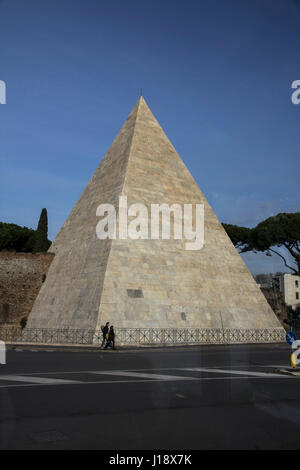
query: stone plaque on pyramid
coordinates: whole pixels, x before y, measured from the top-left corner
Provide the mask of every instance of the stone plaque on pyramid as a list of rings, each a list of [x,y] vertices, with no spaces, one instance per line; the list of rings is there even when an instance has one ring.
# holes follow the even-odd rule
[[[277,341],[283,338],[284,331],[253,278],[198,186],[150,110],[141,96],[49,249],[55,256],[29,316],[25,333],[33,329],[98,331],[107,320],[114,325],[118,336],[122,330],[124,339],[135,331],[142,332],[144,338],[152,331],[158,339],[162,331],[181,335],[184,331],[188,338],[198,338],[199,343],[206,334],[211,334],[214,340],[219,333],[226,334],[230,342],[249,341]],[[96,214],[97,207],[102,204],[112,204],[118,212],[120,196],[127,196],[128,205],[141,202],[149,209],[151,204],[204,204],[204,247],[196,252],[184,249],[185,240],[175,239],[98,239],[96,229],[99,218]]]

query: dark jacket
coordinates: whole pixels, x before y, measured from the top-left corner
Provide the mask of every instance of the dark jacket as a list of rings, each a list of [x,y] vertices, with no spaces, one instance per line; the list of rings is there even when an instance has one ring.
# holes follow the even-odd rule
[[[114,340],[115,334],[113,329],[110,329],[109,332],[109,338],[110,340]]]
[[[108,334],[109,329],[108,326],[105,325],[103,329],[103,336],[105,339],[107,332]]]

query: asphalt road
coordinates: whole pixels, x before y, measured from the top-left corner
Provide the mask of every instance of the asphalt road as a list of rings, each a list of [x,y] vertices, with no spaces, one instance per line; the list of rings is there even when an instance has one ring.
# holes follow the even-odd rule
[[[211,346],[163,350],[78,352],[62,351],[32,351],[19,349],[8,351],[6,365],[0,366],[0,449],[133,449],[178,450],[201,449],[300,449],[300,377],[283,376],[274,372],[278,366],[288,366],[289,350],[286,345],[235,345],[231,346]]]

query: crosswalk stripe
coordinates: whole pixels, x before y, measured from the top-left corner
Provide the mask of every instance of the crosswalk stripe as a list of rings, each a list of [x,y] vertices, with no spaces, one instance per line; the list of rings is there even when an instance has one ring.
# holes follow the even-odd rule
[[[282,377],[282,375],[280,374],[274,374],[266,372],[267,373],[261,372],[257,372],[241,370],[223,369],[208,368],[204,368],[198,367],[200,368],[181,368],[177,370],[188,371],[200,372],[217,373],[236,375],[244,375],[249,376],[264,377],[276,377],[278,376]]]
[[[81,381],[52,378],[34,377],[30,376],[12,375],[0,375],[0,380],[10,381],[25,382],[41,384],[60,384],[67,383],[65,384],[74,383],[81,383]]]
[[[124,376],[140,378],[146,378],[160,380],[197,380],[197,378],[193,377],[175,376],[171,375],[146,373],[127,371],[91,371],[90,373],[94,374],[105,375],[109,375]]]

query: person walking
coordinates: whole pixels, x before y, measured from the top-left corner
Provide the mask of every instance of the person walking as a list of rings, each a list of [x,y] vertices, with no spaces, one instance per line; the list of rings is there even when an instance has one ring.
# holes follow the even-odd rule
[[[101,349],[104,349],[105,341],[107,344],[108,338],[110,336],[106,336],[109,334],[109,322],[107,322],[102,331],[103,335],[103,341],[102,339]]]
[[[115,335],[113,326],[111,326],[109,330],[109,335],[108,340],[104,349],[108,349],[106,348],[111,347],[111,343],[112,345],[112,349],[115,350]]]

